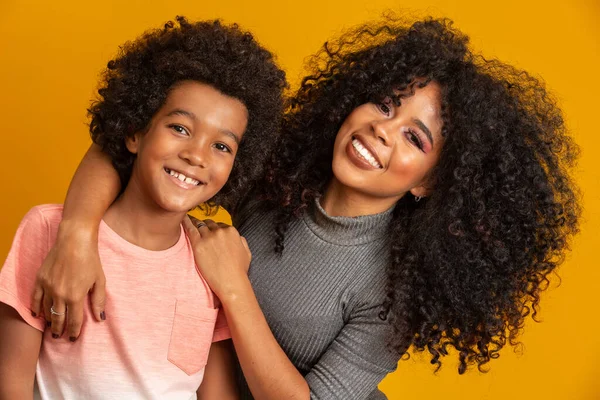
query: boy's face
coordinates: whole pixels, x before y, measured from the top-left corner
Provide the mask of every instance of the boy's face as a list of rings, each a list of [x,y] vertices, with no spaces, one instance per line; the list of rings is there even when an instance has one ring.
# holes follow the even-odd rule
[[[165,103],[154,116],[147,131],[138,133],[126,142],[128,149],[137,156],[130,181],[127,189],[133,189],[140,194],[142,199],[147,199],[166,211],[177,212],[185,212],[213,197],[225,184],[230,174],[239,145],[247,125],[247,110],[243,103],[236,99],[223,94],[211,86],[194,81],[184,81],[178,83],[170,92]]]

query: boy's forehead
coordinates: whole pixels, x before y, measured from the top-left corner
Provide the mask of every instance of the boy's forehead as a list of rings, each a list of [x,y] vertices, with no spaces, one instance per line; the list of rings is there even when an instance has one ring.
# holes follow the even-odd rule
[[[212,124],[226,134],[235,137],[235,141],[239,142],[246,128],[248,117],[248,111],[245,105],[239,100],[224,94],[212,86],[204,83],[193,81],[184,81],[173,86],[168,95],[163,106],[157,113],[157,117],[180,116],[188,119],[193,122],[199,122]]]

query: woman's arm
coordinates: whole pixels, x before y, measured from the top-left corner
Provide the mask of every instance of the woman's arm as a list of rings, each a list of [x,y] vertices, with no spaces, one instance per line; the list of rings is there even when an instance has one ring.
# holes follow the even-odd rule
[[[245,241],[233,227],[223,227],[207,219],[206,225],[197,229],[186,217],[184,221],[188,235],[194,247],[194,254],[201,273],[220,300],[225,313],[235,349],[246,380],[255,399],[310,399],[310,392],[308,384],[283,351],[272,334],[254,294],[247,276],[247,271],[252,257]]]
[[[231,340],[224,340],[212,343],[207,364],[205,368],[203,380],[201,385],[197,392],[198,400],[232,400],[239,399],[238,391],[235,380],[234,358]]]
[[[224,296],[225,300],[221,300],[227,319],[238,359],[251,392],[256,399],[310,399],[310,386],[289,359],[274,337],[260,308],[249,281],[228,296]]]
[[[196,230],[194,224],[186,220],[185,226],[194,248],[194,253],[200,271],[220,300],[226,315],[229,328],[240,364],[249,387],[256,399],[298,398],[358,400],[366,398],[374,391],[381,380],[396,368],[400,355],[389,350],[388,342],[393,332],[392,326],[380,317],[383,288],[381,282],[365,283],[363,292],[357,293],[350,306],[352,310],[348,321],[317,362],[306,375],[302,376],[289,359],[274,337],[261,310],[247,276],[247,271],[250,261],[250,254],[244,239],[231,227],[224,228],[210,221]]]
[[[66,315],[52,318],[51,330],[55,334],[62,335],[66,319],[66,330],[70,340],[76,340],[80,332],[83,315],[83,305],[90,290],[92,310],[98,322],[105,319],[104,307],[105,297],[105,277],[100,263],[97,244],[99,224],[104,214],[117,195],[120,189],[120,180],[109,159],[96,144],[92,144],[82,160],[71,182],[64,205],[63,217],[55,244],[46,258],[37,275],[32,302],[32,311],[39,316],[42,310],[50,323],[50,307],[54,306],[55,310],[68,310]]]
[[[27,324],[15,309],[1,302],[0,305],[0,400],[25,399],[33,399],[33,395],[36,367],[42,339],[42,332]]]

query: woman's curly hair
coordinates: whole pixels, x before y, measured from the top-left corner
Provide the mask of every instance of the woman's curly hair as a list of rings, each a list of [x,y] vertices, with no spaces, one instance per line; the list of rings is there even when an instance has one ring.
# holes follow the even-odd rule
[[[119,174],[123,188],[127,185],[135,158],[125,146],[126,138],[146,129],[152,118],[165,102],[170,90],[178,82],[186,80],[198,81],[212,86],[224,94],[239,100],[248,108],[249,120],[231,174],[225,186],[212,200],[210,204],[228,205],[234,203],[238,195],[262,172],[269,147],[279,133],[283,108],[283,90],[287,85],[284,72],[277,66],[271,53],[259,45],[250,33],[242,31],[237,25],[225,26],[219,20],[190,23],[183,17],[177,17],[175,22],[167,22],[162,29],[149,30],[136,40],[123,45],[117,57],[109,62],[98,91],[99,100],[93,103],[88,112],[91,118],[90,129],[92,138],[110,157]]]
[[[450,345],[458,351],[460,374],[472,363],[482,370],[507,342],[514,345],[527,315],[532,313],[535,320],[541,293],[549,284],[548,276],[561,262],[571,236],[577,232],[580,210],[577,191],[569,175],[578,154],[578,147],[567,134],[560,110],[539,79],[496,60],[489,60],[468,50],[468,37],[454,29],[450,20],[425,19],[410,25],[389,16],[385,21],[361,26],[333,43],[326,43],[322,51],[311,60],[312,74],[303,80],[284,117],[283,132],[265,175],[267,205],[276,211],[276,251],[283,251],[286,227],[324,191],[332,176],[333,145],[339,127],[354,108],[368,102],[379,102],[390,95],[398,105],[402,100],[396,93],[414,93],[414,88],[435,81],[440,85],[444,143],[438,164],[432,172],[433,191],[429,197],[418,203],[409,192],[396,204],[391,225],[391,264],[388,269],[387,310],[380,317],[390,319],[396,332],[390,344],[402,354],[411,346],[416,351],[428,350],[438,368]]]

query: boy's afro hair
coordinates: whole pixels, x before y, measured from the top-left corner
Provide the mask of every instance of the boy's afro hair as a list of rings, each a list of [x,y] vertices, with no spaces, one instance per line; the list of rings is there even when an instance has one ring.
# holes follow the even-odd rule
[[[269,144],[275,142],[273,136],[279,133],[283,104],[283,89],[287,86],[284,72],[277,66],[271,53],[259,45],[250,33],[242,31],[237,25],[225,26],[219,20],[190,23],[183,17],[177,17],[175,22],[167,22],[162,29],[149,30],[135,41],[125,43],[121,48],[117,57],[109,62],[98,91],[99,99],[93,103],[88,112],[91,118],[90,129],[92,138],[110,157],[120,176],[123,189],[127,185],[135,158],[126,147],[126,138],[146,129],[152,118],[164,103],[171,88],[178,82],[186,80],[198,81],[212,86],[224,94],[238,99],[247,107],[249,117],[248,124],[229,179],[221,191],[210,202],[228,207],[262,171],[265,156],[269,153]]]

